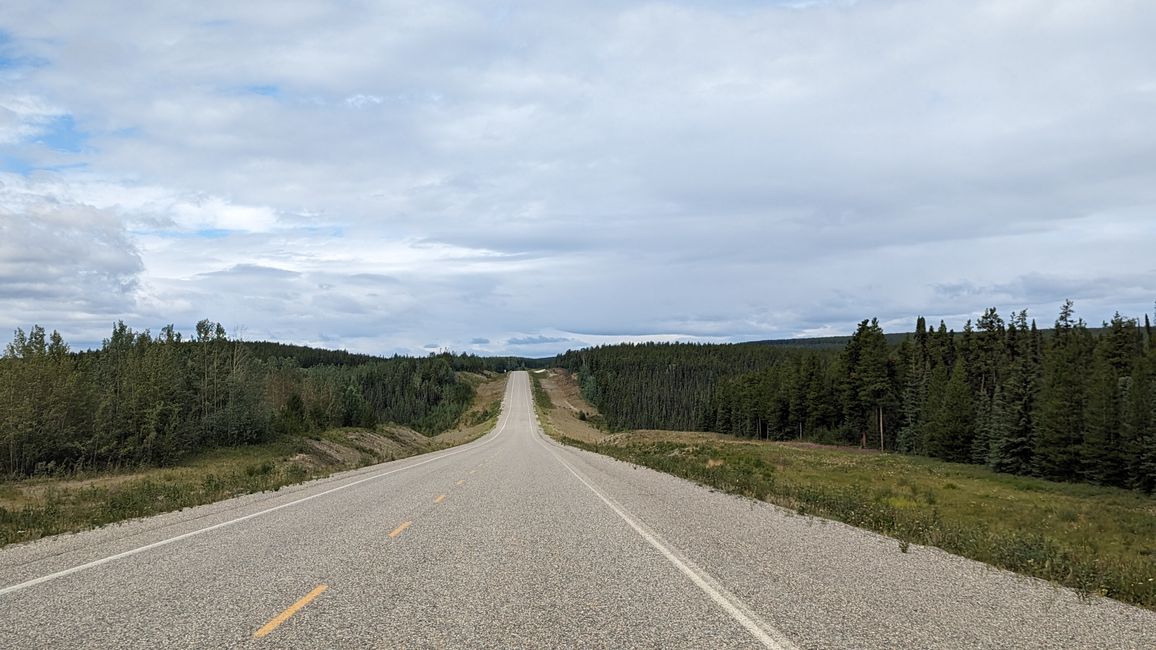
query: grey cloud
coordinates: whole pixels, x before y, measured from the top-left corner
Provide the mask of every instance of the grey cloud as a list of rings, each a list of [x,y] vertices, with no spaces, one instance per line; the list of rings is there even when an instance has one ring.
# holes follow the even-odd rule
[[[506,341],[510,345],[518,346],[537,345],[559,343],[572,342],[574,339],[562,337],[550,337],[540,335],[536,336],[532,336],[511,338]]]
[[[1119,309],[1125,316],[1138,317],[1146,313],[1156,295],[1156,268],[1146,273],[1125,273],[1113,276],[1073,277],[1053,274],[1031,273],[1016,277],[1009,281],[983,285],[968,282],[952,283],[935,286],[936,291],[950,300],[965,301],[974,304],[981,300],[986,300],[1006,314],[1026,308],[1039,322],[1048,323],[1056,316],[1056,306],[1069,298],[1075,302],[1078,315],[1083,315],[1094,324],[1107,319],[1110,314]]]
[[[396,285],[402,283],[399,279],[393,276],[373,273],[355,273],[346,278],[352,283],[374,285]]]
[[[227,269],[204,273],[201,277],[218,276],[230,276],[253,280],[270,279],[291,279],[300,277],[302,274],[298,272],[284,269],[254,264],[236,264]]]
[[[416,13],[303,2],[273,14],[241,3],[209,4],[201,17],[171,7],[18,1],[5,12],[16,55],[47,61],[18,78],[20,96],[51,99],[89,134],[87,151],[50,160],[89,166],[59,174],[73,204],[107,205],[139,223],[170,224],[172,205],[249,206],[277,217],[267,232],[230,235],[225,241],[137,239],[145,266],[124,274],[149,299],[140,313],[161,319],[210,312],[284,337],[350,339],[367,351],[419,351],[430,338],[517,347],[527,331],[773,338],[829,328],[846,331],[864,316],[902,324],[921,314],[957,322],[991,304],[1030,307],[1048,315],[1071,294],[1093,322],[1115,310],[1134,312],[1151,306],[1150,264],[1156,202],[1156,79],[1148,62],[1156,58],[1156,9],[1143,3],[896,2],[865,3],[552,3],[517,6],[500,21],[478,4],[437,2]],[[25,287],[17,315],[57,303],[50,290]],[[61,187],[45,183],[27,190],[49,205]],[[162,194],[130,204],[126,198],[146,184]],[[276,95],[219,91],[251,86],[277,87]]]
[[[136,293],[142,268],[141,260],[120,219],[108,213],[82,206],[44,201],[11,200],[0,184],[0,308],[9,326],[36,320],[50,327],[73,320],[84,323],[103,322],[122,314],[132,314],[136,309]]]

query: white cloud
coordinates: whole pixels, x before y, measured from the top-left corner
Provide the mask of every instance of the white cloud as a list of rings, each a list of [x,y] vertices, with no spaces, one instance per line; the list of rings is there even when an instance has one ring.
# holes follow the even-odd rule
[[[143,269],[140,258],[121,221],[116,215],[86,206],[45,200],[25,199],[0,203],[0,312],[7,316],[0,325],[9,330],[34,324],[63,329],[88,341],[99,340],[97,332],[104,331],[112,321],[137,315],[137,293],[139,276]]]
[[[43,132],[44,128],[55,119],[64,114],[62,110],[33,95],[23,94],[0,95],[0,146],[17,144],[33,138]]]
[[[4,176],[0,201],[55,205],[79,223],[89,212],[118,220],[142,267],[133,272],[136,313],[159,322],[208,316],[247,325],[250,333],[373,351],[420,350],[427,344],[501,352],[511,339],[647,336],[758,338],[847,330],[864,316],[905,323],[916,315],[966,317],[989,305],[1034,307],[1047,323],[1067,290],[1093,323],[1116,309],[1135,314],[1150,308],[1156,178],[1155,7],[1145,2],[1091,3],[1078,0],[880,0],[875,2],[715,3],[515,3],[502,12],[472,3],[408,2],[339,7],[319,2],[292,3],[273,13],[244,3],[207,2],[195,6],[16,2],[5,10],[11,49],[46,63],[21,70],[0,105],[0,146],[56,172]],[[89,137],[82,153],[31,156],[30,144],[50,121],[66,115]],[[49,293],[8,313],[19,322],[55,299]],[[257,279],[250,267],[280,268],[299,275]],[[353,277],[390,278],[380,287]]]
[[[368,106],[380,104],[384,101],[383,98],[377,96],[358,93],[345,98],[345,102],[349,107],[360,109]]]

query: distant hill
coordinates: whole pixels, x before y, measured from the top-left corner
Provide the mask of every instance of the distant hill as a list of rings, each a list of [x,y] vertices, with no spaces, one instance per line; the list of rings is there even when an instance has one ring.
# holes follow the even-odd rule
[[[843,349],[851,338],[849,334],[848,336],[838,336],[788,339],[776,339],[745,342],[737,345],[751,345],[809,349]],[[884,335],[889,345],[898,345],[912,333],[889,333]]]
[[[841,349],[845,347],[852,336],[842,336],[820,337],[787,339],[775,339],[745,342],[736,345],[743,345],[772,346],[777,347],[818,350]],[[897,346],[905,339],[913,335],[910,331],[900,333],[888,333],[884,335],[889,345]],[[1088,331],[1094,336],[1100,336],[1106,332],[1104,327],[1087,327]],[[1045,339],[1050,337],[1054,331],[1050,326],[1039,327]],[[962,331],[954,331],[955,336],[962,336]]]

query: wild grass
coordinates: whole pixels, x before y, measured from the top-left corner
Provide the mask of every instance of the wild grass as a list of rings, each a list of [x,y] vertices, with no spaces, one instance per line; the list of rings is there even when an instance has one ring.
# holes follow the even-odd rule
[[[199,505],[242,494],[274,489],[311,478],[312,473],[305,466],[284,461],[294,452],[293,444],[283,442],[249,447],[224,449],[202,453],[180,467],[146,470],[132,474],[70,481],[36,479],[6,485],[0,503],[0,545],[28,541],[60,533],[77,531],[127,519]]]
[[[467,377],[478,388],[473,406],[459,421],[459,429],[431,437],[397,430],[393,425],[380,425],[372,432],[397,444],[375,447],[365,442],[366,429],[336,428],[300,436],[290,436],[265,444],[215,449],[189,457],[174,467],[101,472],[0,482],[0,546],[62,533],[79,531],[123,520],[187,508],[250,493],[272,490],[341,471],[468,443],[487,433],[499,416],[506,377],[493,378]],[[328,445],[323,451],[317,443]]]
[[[994,473],[978,466],[947,463],[916,457],[758,443],[719,441],[631,441],[628,434],[624,439],[594,444],[563,438],[566,443],[679,476],[732,493],[765,500],[804,514],[834,519],[897,538],[900,552],[907,552],[911,543],[933,546],[996,566],[1069,586],[1086,595],[1097,594],[1156,610],[1156,499],[1125,490],[1064,483]]]
[[[554,407],[551,397],[543,387],[540,379],[537,373],[531,372],[529,375],[531,379],[533,397],[537,407],[543,411],[548,411]]]
[[[469,411],[462,416],[462,424],[466,426],[474,426],[480,424],[496,421],[501,409],[501,399],[492,401],[483,407]]]
[[[269,444],[217,449],[199,454],[176,467],[147,469],[125,474],[104,474],[81,478],[63,479],[40,478],[0,484],[0,545],[29,541],[56,534],[79,531],[133,518],[143,517],[205,504],[245,494],[272,490],[341,471],[418,453],[416,449],[401,453],[381,453],[350,438],[344,430],[334,429],[310,437],[331,442],[348,449],[348,458],[341,461],[316,452],[304,438],[289,437]]]

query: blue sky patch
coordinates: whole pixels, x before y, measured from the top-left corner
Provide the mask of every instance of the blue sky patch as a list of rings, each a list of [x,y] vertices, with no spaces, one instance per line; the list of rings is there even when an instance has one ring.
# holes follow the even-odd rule
[[[258,84],[245,86],[241,89],[246,93],[272,97],[280,97],[281,91],[277,85],[267,84]]]
[[[228,229],[208,228],[200,229],[193,231],[165,229],[155,229],[145,228],[143,229],[130,229],[131,233],[138,236],[154,236],[169,239],[200,239],[213,240],[227,238],[234,232]]]
[[[31,164],[24,160],[14,156],[0,155],[0,171],[25,175],[31,172],[34,168]]]
[[[89,135],[77,129],[72,115],[64,115],[54,119],[47,127],[46,131],[37,138],[38,142],[53,150],[74,153],[80,153]]]
[[[14,45],[13,38],[6,32],[0,29],[0,71],[43,66],[48,62],[44,60],[22,54]]]

